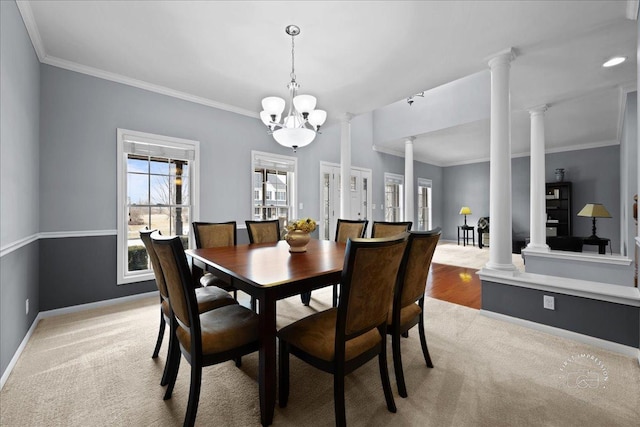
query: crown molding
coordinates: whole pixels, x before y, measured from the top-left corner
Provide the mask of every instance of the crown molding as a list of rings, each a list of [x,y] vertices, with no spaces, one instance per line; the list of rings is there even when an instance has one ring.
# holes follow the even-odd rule
[[[53,66],[111,81],[176,98],[230,112],[254,118],[259,118],[259,114],[255,112],[215,101],[210,99],[197,96],[158,85],[153,84],[114,73],[109,72],[95,68],[82,65],[69,61],[47,55],[41,62]]]
[[[35,21],[30,3],[30,2],[23,0],[17,0],[16,3],[20,13],[37,56],[41,63],[46,56],[43,42]]]

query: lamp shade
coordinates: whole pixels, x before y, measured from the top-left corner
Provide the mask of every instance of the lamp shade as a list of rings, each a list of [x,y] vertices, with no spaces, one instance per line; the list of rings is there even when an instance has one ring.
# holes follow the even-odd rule
[[[598,203],[587,203],[582,209],[577,215],[577,216],[597,218],[611,218],[611,215],[603,205]]]
[[[466,206],[463,206],[460,211],[459,214],[462,215],[468,215],[472,214],[472,212],[470,208]]]
[[[286,147],[303,147],[311,143],[316,136],[316,132],[310,129],[304,128],[290,128],[284,127],[273,132],[274,139],[280,144]]]

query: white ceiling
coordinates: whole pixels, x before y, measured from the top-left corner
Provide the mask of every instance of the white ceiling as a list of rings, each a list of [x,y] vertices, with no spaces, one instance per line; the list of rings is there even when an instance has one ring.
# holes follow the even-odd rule
[[[638,1],[552,1],[302,1],[290,2],[208,1],[21,1],[17,2],[41,62],[115,80],[258,118],[261,98],[270,95],[286,97],[290,68],[290,37],[283,32],[286,25],[297,24],[303,32],[296,39],[296,73],[303,92],[318,96],[318,107],[327,110],[331,122],[347,112],[357,114],[369,112],[421,92],[487,69],[487,57],[511,47],[518,54],[511,68],[512,124],[513,155],[528,153],[529,121],[527,109],[542,104],[550,105],[545,119],[547,151],[557,151],[619,143],[623,94],[636,89],[637,21],[626,16],[637,16]],[[489,122],[485,120],[421,134],[414,143],[415,157],[441,166],[489,159]],[[616,54],[630,59],[618,67],[604,69],[600,64]],[[402,141],[384,141],[376,145],[384,150],[402,152]]]

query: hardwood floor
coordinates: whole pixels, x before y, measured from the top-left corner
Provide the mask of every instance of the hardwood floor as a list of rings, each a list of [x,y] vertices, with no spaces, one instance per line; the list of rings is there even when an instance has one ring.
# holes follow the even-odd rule
[[[481,309],[481,284],[479,276],[475,273],[479,270],[469,268],[433,263],[432,263],[426,289],[426,295],[430,297],[461,305],[477,309]]]

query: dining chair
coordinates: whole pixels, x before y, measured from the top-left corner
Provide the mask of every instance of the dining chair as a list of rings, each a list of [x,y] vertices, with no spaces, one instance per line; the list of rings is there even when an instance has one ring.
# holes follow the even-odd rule
[[[396,222],[374,221],[372,227],[371,237],[386,237],[410,231],[412,226],[412,221]]]
[[[348,239],[361,238],[365,238],[366,229],[368,224],[368,220],[352,220],[338,219],[337,221],[335,239],[336,242],[345,243]],[[334,283],[333,286],[332,307],[337,307],[338,299],[338,283]],[[304,305],[310,305],[311,291],[300,294]]]
[[[246,220],[245,222],[250,243],[274,243],[280,240],[280,221],[276,219],[277,220],[268,220],[262,221]]]
[[[368,220],[355,220],[337,219],[335,242],[346,243],[347,239],[361,238],[365,238],[368,222]],[[338,289],[339,285],[337,282],[333,287],[332,306],[337,308],[338,300]]]
[[[194,426],[198,407],[202,376],[202,368],[208,366],[239,358],[244,355],[257,351],[259,347],[259,329],[258,314],[238,304],[231,304],[203,313],[199,312],[195,291],[191,283],[192,277],[182,245],[178,237],[165,237],[153,232],[151,239],[162,269],[168,293],[171,310],[171,320],[179,345],[172,349],[180,359],[180,352],[191,365],[191,376],[189,397],[183,426]],[[177,375],[177,368],[170,376],[165,399],[171,398]]]
[[[424,327],[424,307],[425,289],[433,255],[441,234],[441,229],[437,228],[429,231],[419,232],[409,232],[405,253],[398,274],[398,279],[394,294],[392,307],[388,314],[387,327],[387,333],[392,336],[392,345],[394,368],[399,395],[407,398],[407,392],[404,378],[401,355],[401,336],[406,336],[409,330],[417,324],[419,328],[419,332],[422,350],[427,367],[434,368],[428,351]]]
[[[160,323],[158,335],[152,358],[157,358],[160,350],[164,335],[166,323],[170,323],[171,314],[170,310],[169,297],[165,280],[159,260],[151,240],[151,234],[156,232],[160,235],[160,231],[154,230],[144,229],[140,231],[140,237],[148,253],[160,297],[161,308],[160,313]],[[206,288],[195,288],[196,298],[199,312],[204,312],[218,308],[227,305],[236,304],[236,302],[226,291],[214,286]],[[161,383],[163,386],[167,384],[171,370],[174,368],[175,360],[171,358],[171,350],[175,345],[175,332],[170,330],[167,357]]]
[[[335,422],[337,426],[346,426],[344,377],[375,357],[378,357],[380,374],[387,407],[390,412],[397,412],[389,380],[386,355],[386,335],[388,312],[391,306],[398,270],[405,250],[407,235],[390,238],[374,239],[351,239],[347,241],[343,271],[341,277],[342,294],[337,308],[331,308],[299,320],[283,328],[277,333],[279,340],[279,407],[286,407],[289,395],[289,357],[290,353],[320,370],[333,374],[334,388]]]
[[[218,223],[204,222],[192,222],[197,249],[206,248],[233,246],[237,245],[237,226],[235,221]],[[212,285],[217,286],[227,291],[233,290],[234,297],[237,301],[237,290],[229,283],[211,273],[205,273],[198,267],[192,264],[192,272],[195,277],[200,279],[200,283],[204,286],[208,286]]]

